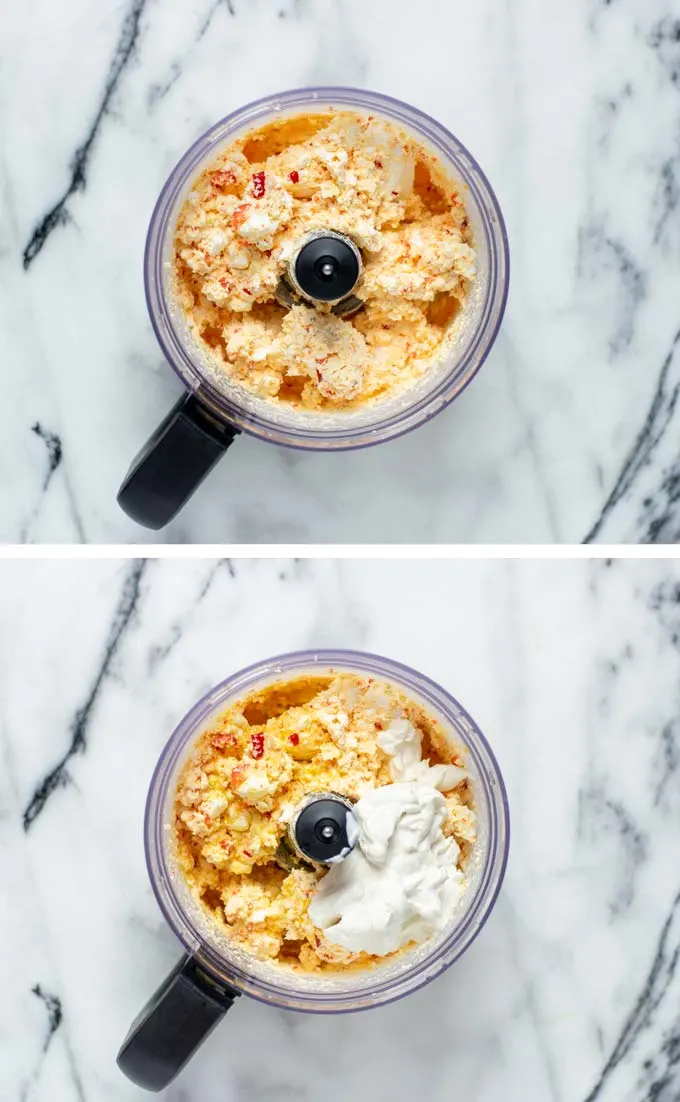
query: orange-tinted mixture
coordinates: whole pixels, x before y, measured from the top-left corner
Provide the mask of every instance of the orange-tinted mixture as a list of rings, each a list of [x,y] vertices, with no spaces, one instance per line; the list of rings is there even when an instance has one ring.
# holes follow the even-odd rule
[[[463,197],[436,157],[395,124],[379,117],[342,111],[277,120],[227,146],[198,176],[177,220],[174,257],[174,291],[195,340],[203,347],[216,371],[267,401],[318,411],[351,411],[405,389],[426,374],[455,335],[456,318],[475,275],[475,253]],[[363,271],[354,293],[365,305],[351,317],[339,316],[333,307],[294,298],[292,307],[280,305],[282,281],[286,281],[289,264],[307,233],[330,228],[352,239],[363,257]]]

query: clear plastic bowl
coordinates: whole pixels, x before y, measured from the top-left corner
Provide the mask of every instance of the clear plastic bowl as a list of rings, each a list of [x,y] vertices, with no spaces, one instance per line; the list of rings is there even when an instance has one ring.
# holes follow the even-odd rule
[[[509,272],[508,242],[502,215],[493,191],[479,166],[462,144],[433,118],[396,99],[368,91],[337,87],[320,87],[288,91],[253,102],[218,122],[189,148],[171,174],[160,195],[150,223],[144,262],[147,301],[152,324],[164,353],[184,384],[216,418],[269,442],[308,449],[350,449],[383,442],[419,426],[444,408],[467,386],[484,362],[498,331],[506,303]],[[242,134],[277,118],[338,108],[379,115],[402,126],[438,157],[462,190],[475,239],[478,273],[464,309],[456,322],[459,328],[456,340],[430,372],[408,390],[358,411],[329,413],[279,406],[249,393],[222,374],[191,335],[170,290],[174,229],[178,213],[197,175],[214,159],[220,149]]]
[[[468,713],[448,692],[425,676],[404,665],[376,655],[344,650],[302,651],[272,658],[236,673],[206,694],[181,721],[162,753],[151,782],[145,814],[145,848],[150,879],[163,915],[188,952],[214,980],[267,1003],[292,1010],[331,1013],[354,1011],[384,1004],[416,990],[448,968],[468,947],[480,931],[494,906],[505,872],[509,841],[509,815],[505,786],[495,758],[483,734]],[[293,973],[238,952],[192,895],[174,861],[172,847],[173,804],[178,776],[199,735],[232,701],[267,683],[308,673],[322,674],[329,670],[354,671],[395,683],[438,719],[456,744],[466,746],[466,767],[470,772],[476,803],[478,838],[468,869],[469,885],[447,928],[440,935],[382,965],[350,973],[315,976]]]

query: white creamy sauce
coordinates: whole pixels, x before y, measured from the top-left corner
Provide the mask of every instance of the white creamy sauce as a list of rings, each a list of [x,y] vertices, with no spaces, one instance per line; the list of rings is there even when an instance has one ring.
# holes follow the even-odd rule
[[[386,729],[378,734],[377,741],[379,746],[390,758],[390,774],[393,780],[398,782],[402,781],[419,780],[445,792],[454,788],[466,778],[467,774],[463,769],[453,765],[439,765],[431,766],[428,761],[421,761],[422,747],[421,732],[406,719],[394,719]]]
[[[378,736],[378,744],[390,758],[390,774],[395,782],[364,794],[352,809],[358,828],[358,843],[346,858],[333,866],[319,884],[309,907],[309,917],[325,934],[327,940],[349,951],[385,956],[413,941],[423,941],[445,927],[464,890],[464,874],[456,867],[460,851],[455,839],[445,836],[442,829],[447,817],[447,804],[440,791],[450,791],[467,776],[465,771],[453,765],[433,765],[421,760],[422,745],[419,731],[406,719],[396,719]]]
[[[456,866],[460,850],[454,839],[445,837],[441,828],[448,812],[442,795],[430,785],[416,782],[388,784],[372,791],[358,801],[353,811],[359,826],[359,843],[345,860],[333,866],[321,881],[309,906],[309,915],[315,925],[324,930],[327,940],[352,952],[363,951],[380,956],[388,954],[413,941],[422,941],[444,927],[463,892],[464,876]]]

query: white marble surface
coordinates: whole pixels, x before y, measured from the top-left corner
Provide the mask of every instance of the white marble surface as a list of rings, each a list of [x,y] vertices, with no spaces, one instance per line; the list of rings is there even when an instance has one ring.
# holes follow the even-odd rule
[[[404,98],[440,118],[478,157],[499,194],[510,232],[513,274],[509,307],[500,339],[479,378],[448,412],[407,438],[364,452],[331,456],[301,455],[242,438],[178,520],[153,539],[177,542],[428,542],[673,541],[680,533],[678,506],[680,233],[680,12],[672,0],[476,0],[157,0],[35,0],[7,8],[0,29],[0,283],[0,329],[4,398],[0,412],[0,538],[10,541],[144,542],[150,537],[118,511],[114,494],[132,456],[181,390],[175,376],[165,367],[147,318],[140,275],[144,235],[155,199],[171,167],[190,142],[213,121],[250,99],[289,87],[324,82],[370,87]]]
[[[680,876],[677,839],[680,826],[680,565],[666,562],[385,563],[235,560],[231,563],[3,563],[0,567],[0,942],[4,947],[0,1001],[0,1098],[5,1102],[129,1102],[144,1096],[117,1072],[114,1054],[132,1018],[178,956],[178,944],[161,919],[146,876],[141,841],[143,803],[155,760],[175,723],[207,687],[252,660],[300,647],[338,645],[375,650],[415,665],[445,685],[469,708],[496,749],[510,792],[513,838],[506,882],[491,920],[463,959],[429,987],[394,1006],[336,1019],[279,1012],[242,999],[165,1097],[173,1102],[399,1102],[418,1097],[447,1102],[675,1102],[680,1096]]]

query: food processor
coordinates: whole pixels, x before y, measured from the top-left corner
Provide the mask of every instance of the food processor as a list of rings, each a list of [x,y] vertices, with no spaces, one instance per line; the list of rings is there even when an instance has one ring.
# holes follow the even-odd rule
[[[339,1013],[377,1007],[406,995],[437,977],[465,951],[482,928],[495,903],[504,876],[509,846],[509,816],[506,792],[498,764],[485,738],[471,716],[446,690],[422,674],[395,661],[371,654],[344,650],[301,651],[268,659],[234,674],[200,699],[177,727],[161,754],[149,788],[144,823],[145,848],[149,876],[162,913],[184,948],[184,955],[132,1024],[117,1058],[120,1069],[141,1087],[157,1092],[170,1082],[241,994],[284,1009],[320,1013]],[[179,775],[199,736],[234,702],[270,684],[311,675],[321,676],[344,672],[377,678],[399,688],[437,720],[462,755],[474,796],[478,835],[466,867],[467,887],[448,923],[439,934],[375,966],[343,972],[302,973],[259,960],[237,947],[195,898],[177,866],[172,847],[175,793]],[[288,840],[298,856],[325,865],[344,858],[356,841],[350,806],[336,793],[312,793],[299,811]]]
[[[506,303],[509,272],[508,242],[501,211],[485,175],[466,148],[436,120],[397,99],[367,91],[334,86],[289,91],[253,102],[221,120],[198,139],[177,164],[161,192],[150,223],[144,261],[146,297],[152,325],[165,356],[187,391],[136,456],[118,493],[118,503],[131,518],[148,528],[160,529],[174,517],[241,431],[267,442],[307,450],[329,451],[358,448],[385,442],[424,423],[450,403],[472,380],[487,356],[498,331]],[[273,121],[302,114],[331,112],[341,109],[376,115],[398,125],[435,156],[463,194],[477,256],[477,274],[456,324],[456,340],[410,388],[355,410],[334,412],[298,409],[286,403],[274,403],[251,393],[222,373],[193,337],[170,290],[176,219],[198,174],[240,136]],[[353,292],[361,274],[361,252],[354,241],[329,227],[300,240],[275,295],[284,307],[300,301],[330,304],[332,312],[348,318],[364,304]]]

